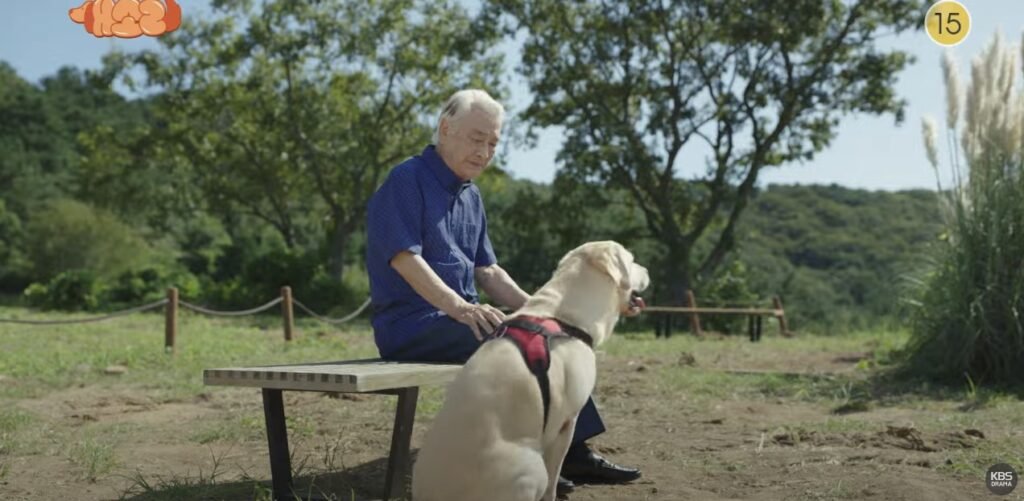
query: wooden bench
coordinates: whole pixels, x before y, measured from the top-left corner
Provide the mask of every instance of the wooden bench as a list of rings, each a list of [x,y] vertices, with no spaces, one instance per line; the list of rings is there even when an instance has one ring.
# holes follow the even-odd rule
[[[410,472],[410,443],[420,385],[445,384],[455,378],[462,365],[388,362],[377,359],[271,366],[205,369],[203,375],[204,385],[253,387],[261,388],[267,433],[274,498],[278,500],[293,500],[292,476],[282,391],[306,391],[352,393],[371,393],[397,395],[398,399],[390,448],[383,500],[403,498],[405,481]]]

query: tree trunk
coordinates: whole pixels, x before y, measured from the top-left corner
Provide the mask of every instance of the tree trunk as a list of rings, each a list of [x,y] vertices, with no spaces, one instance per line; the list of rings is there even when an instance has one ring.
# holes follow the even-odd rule
[[[692,280],[689,259],[689,252],[676,245],[670,245],[662,276],[664,280],[661,290],[667,293],[667,303],[658,302],[667,306],[688,306],[686,292],[691,286]],[[687,325],[686,316],[669,314],[667,320],[671,325],[665,324],[670,330]]]
[[[689,261],[689,253],[685,251],[681,250],[670,249],[665,266],[665,274],[668,296],[669,306],[681,306],[686,305],[687,298],[686,291],[690,289],[692,282],[691,269]]]
[[[349,241],[351,232],[343,218],[337,217],[334,228],[329,238],[330,242],[328,260],[328,269],[329,275],[332,280],[341,281],[343,277],[345,254],[347,245]]]

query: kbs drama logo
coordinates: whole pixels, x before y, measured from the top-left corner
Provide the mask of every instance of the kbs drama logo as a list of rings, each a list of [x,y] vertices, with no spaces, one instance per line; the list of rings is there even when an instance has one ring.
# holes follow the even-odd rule
[[[174,31],[181,25],[181,9],[175,0],[94,0],[86,0],[83,4],[68,11],[71,20],[84,26],[87,32],[97,37],[135,38],[144,35],[155,37]]]
[[[1008,495],[1013,491],[1018,482],[1017,472],[1009,465],[1004,463],[1000,463],[989,468],[986,475],[986,483],[988,488],[993,494],[1002,495]]]

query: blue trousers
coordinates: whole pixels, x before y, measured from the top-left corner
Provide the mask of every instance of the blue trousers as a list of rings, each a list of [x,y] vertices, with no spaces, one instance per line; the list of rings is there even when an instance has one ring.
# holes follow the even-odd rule
[[[469,327],[444,315],[416,336],[408,340],[400,346],[386,353],[382,351],[381,355],[384,360],[419,362],[454,363],[465,363],[481,345]],[[573,449],[582,448],[583,442],[605,431],[605,426],[591,397],[582,409],[577,420],[572,441]]]

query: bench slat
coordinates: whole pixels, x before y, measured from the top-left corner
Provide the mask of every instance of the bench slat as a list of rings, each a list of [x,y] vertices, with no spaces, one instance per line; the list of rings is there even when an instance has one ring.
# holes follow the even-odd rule
[[[461,365],[390,362],[379,360],[350,361],[289,365],[206,369],[203,374],[204,384],[209,385],[255,387],[302,391],[366,392],[444,383],[451,381],[462,367]]]

